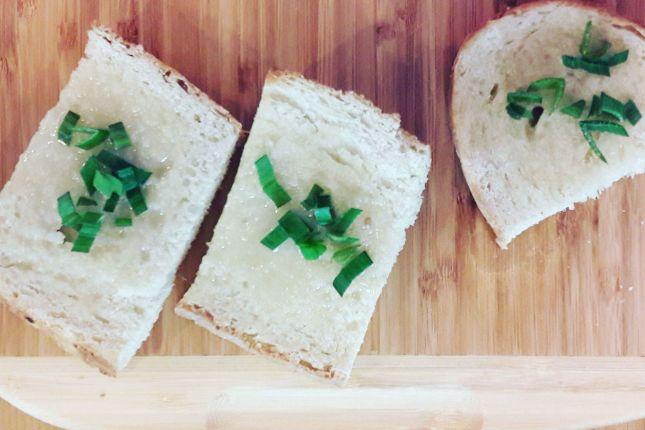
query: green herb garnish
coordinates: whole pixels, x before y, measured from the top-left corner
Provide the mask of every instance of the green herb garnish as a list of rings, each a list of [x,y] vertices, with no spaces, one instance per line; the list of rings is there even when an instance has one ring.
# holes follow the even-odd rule
[[[629,100],[624,106],[624,116],[632,125],[636,125],[640,120],[642,116],[638,108],[633,100]]]
[[[259,177],[260,183],[265,193],[275,204],[278,208],[289,202],[291,198],[277,180],[272,166],[268,156],[264,155],[255,162],[256,169]]]
[[[124,124],[122,122],[118,122],[108,126],[110,139],[113,143],[116,149],[122,149],[128,147],[132,145],[130,138],[127,132],[126,132]]]
[[[96,200],[83,196],[81,196],[77,201],[76,205],[79,206],[97,206],[98,204]]]
[[[91,129],[93,131],[90,137],[82,141],[76,146],[84,150],[90,150],[100,145],[108,138],[109,134],[107,130],[99,129]]]
[[[341,297],[343,296],[346,290],[356,277],[357,277],[374,263],[366,252],[361,252],[342,268],[338,276],[334,279],[333,284],[334,287]]]
[[[619,121],[624,121],[624,107],[623,103],[612,97],[603,92],[602,91],[600,98],[599,106],[598,109],[601,114],[605,114],[609,115]]]
[[[119,195],[115,193],[113,193],[105,202],[103,209],[104,212],[112,213],[115,211],[116,207],[117,206],[120,199]]]
[[[119,179],[108,173],[104,173],[99,170],[95,172],[93,183],[94,187],[104,196],[108,198],[112,196],[112,194],[123,195],[124,191],[123,183]]]
[[[513,92],[509,92],[507,95],[507,102],[510,104],[541,104],[543,99],[542,96],[533,92],[523,91],[517,91]]]
[[[279,225],[275,228],[262,239],[261,242],[263,245],[272,250],[276,249],[287,240],[289,239],[289,235],[285,229]]]
[[[147,203],[141,187],[137,187],[133,189],[126,192],[126,197],[128,201],[133,212],[138,216],[147,211],[148,209]]]
[[[587,141],[593,153],[604,162],[607,163],[607,160],[599,148],[594,138],[591,133],[594,132],[603,132],[610,133],[622,136],[628,136],[628,134],[624,127],[618,124],[612,122],[597,120],[586,120],[579,123],[584,137]]]
[[[584,30],[582,40],[579,49],[580,56],[575,57],[567,55],[562,56],[563,65],[568,68],[585,70],[589,73],[604,76],[610,76],[610,68],[618,65],[627,61],[629,53],[628,50],[609,55],[608,51],[611,45],[608,41],[604,40],[600,41],[599,46],[595,49],[591,49],[592,39],[591,31],[593,22],[589,21],[586,25]]]
[[[547,90],[553,92],[553,102],[550,111],[552,112],[556,109],[560,102],[564,94],[565,85],[566,85],[564,78],[548,77],[537,80],[530,84],[527,90],[529,92],[535,92]]]
[[[88,253],[89,252],[98,233],[102,225],[103,215],[95,212],[87,212],[82,217],[80,222],[81,226],[76,239],[73,244],[72,252]]]
[[[71,194],[68,192],[58,198],[57,204],[58,208],[58,212],[63,226],[74,227],[80,222],[81,218],[80,214],[76,210]]]
[[[115,221],[115,225],[118,227],[130,227],[133,225],[133,221],[131,217],[122,217],[120,218],[116,218]]]
[[[316,260],[323,256],[327,250],[326,239],[333,247],[344,247],[334,252],[332,259],[344,266],[334,282],[334,287],[342,296],[355,277],[372,264],[367,252],[360,253],[360,242],[358,238],[345,234],[357,217],[363,212],[359,209],[350,208],[341,217],[337,217],[330,194],[325,194],[325,190],[318,184],[314,184],[306,197],[301,203],[304,210],[289,210],[278,220],[278,226],[266,235],[260,242],[269,249],[275,250],[291,237],[306,260]],[[285,190],[278,184],[268,157],[264,154],[255,164],[261,184],[266,194],[280,207],[290,200]],[[276,197],[275,189],[279,190]]]
[[[57,134],[58,140],[62,142],[66,145],[70,145],[72,138],[72,130],[81,117],[74,112],[68,111],[58,129]]]
[[[562,113],[573,117],[577,119],[581,117],[587,103],[583,100],[580,100],[572,104],[561,109]]]

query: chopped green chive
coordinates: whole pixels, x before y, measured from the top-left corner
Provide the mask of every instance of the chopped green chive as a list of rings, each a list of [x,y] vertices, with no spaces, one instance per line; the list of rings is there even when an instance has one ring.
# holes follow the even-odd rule
[[[58,140],[62,142],[66,145],[70,145],[72,138],[72,134],[73,128],[79,120],[80,116],[74,112],[68,111],[59,127],[57,132],[57,136]]]
[[[599,61],[593,61],[586,59],[582,57],[575,57],[564,55],[562,58],[563,65],[568,68],[575,69],[580,69],[592,74],[595,74],[603,76],[610,76],[610,68],[609,64],[605,61],[597,60]]]
[[[126,197],[134,213],[138,216],[147,211],[148,207],[144,196],[140,186],[126,192]]]
[[[619,121],[624,121],[624,105],[618,100],[602,92],[600,97],[599,110],[601,114],[606,114],[611,116]]]
[[[362,209],[351,208],[345,212],[340,219],[336,221],[336,222],[332,227],[333,234],[342,235],[346,232],[357,217],[362,213]]]
[[[272,250],[275,250],[289,238],[289,234],[287,232],[282,226],[279,225],[275,228],[262,239],[261,242],[263,245]]]
[[[316,184],[314,184],[308,195],[306,199],[301,202],[301,204],[305,209],[310,210],[318,207],[318,200],[319,196],[323,194],[324,191],[323,188]]]
[[[128,147],[132,145],[131,140],[127,132],[126,132],[124,124],[122,122],[118,122],[108,126],[110,139],[113,143],[116,149],[122,149]]]
[[[612,67],[623,63],[626,62],[629,56],[629,52],[630,51],[627,50],[620,52],[613,55],[607,60],[607,66]]]
[[[328,233],[327,237],[334,243],[342,245],[347,245],[354,244],[359,242],[359,238],[350,236],[342,235],[337,235],[332,233]]]
[[[95,172],[93,183],[94,187],[103,195],[108,198],[112,196],[113,192],[119,195],[123,195],[124,191],[123,184],[119,179],[108,173],[104,173],[99,170]]]
[[[103,208],[103,211],[110,213],[114,212],[118,203],[120,199],[119,195],[115,193],[113,193],[106,201]]]
[[[632,125],[636,125],[640,120],[642,116],[638,108],[633,100],[629,100],[624,106],[624,116]]]
[[[129,191],[139,186],[139,183],[136,177],[135,171],[133,167],[127,167],[116,172],[119,179],[122,183],[125,191]]]
[[[344,265],[346,264],[353,258],[358,254],[358,244],[353,246],[349,246],[341,249],[337,251],[332,255],[332,259],[339,264]]]
[[[74,227],[80,223],[81,217],[76,210],[75,206],[70,193],[68,192],[58,198],[57,202],[58,212],[63,226]]]
[[[590,110],[588,114],[588,118],[599,115],[600,113],[600,97],[596,95],[593,95],[591,103]]]
[[[103,150],[98,153],[96,157],[98,161],[99,161],[106,166],[113,172],[117,172],[128,167],[132,167],[135,171],[135,175],[139,184],[140,185],[144,185],[147,181],[152,173],[134,166],[130,163],[115,154],[107,150]]]
[[[281,217],[279,221],[279,225],[286,231],[287,235],[291,238],[297,243],[305,240],[311,231],[310,227],[305,222],[298,214],[291,210],[290,210]]]
[[[357,277],[374,263],[366,252],[361,252],[342,268],[340,272],[334,280],[333,285],[336,290],[339,294],[342,297],[349,286],[353,281]]]
[[[597,120],[586,120],[580,122],[580,127],[590,132],[602,132],[609,133],[621,136],[628,136],[626,129],[621,125],[613,122]]]
[[[291,198],[281,185],[280,185],[277,180],[272,166],[267,154],[258,159],[255,163],[256,168],[260,183],[265,193],[275,204],[278,208],[289,202]]]
[[[510,104],[541,104],[543,99],[542,96],[533,92],[523,91],[517,91],[513,92],[509,92],[507,95],[507,102]]]
[[[83,196],[81,196],[77,201],[76,205],[79,206],[97,206],[98,204],[96,200]]]
[[[527,118],[531,119],[532,115],[531,111],[520,105],[513,103],[506,105],[506,110],[508,114],[512,119],[519,120],[523,118]]]
[[[584,137],[588,143],[590,147],[592,152],[601,160],[605,163],[607,163],[607,161],[605,157],[597,145],[596,141],[588,130],[581,126],[582,132]]]
[[[92,195],[96,190],[93,184],[96,171],[99,169],[99,163],[97,157],[91,156],[85,163],[82,167],[80,171],[81,176],[84,182],[89,194]]]
[[[107,138],[109,134],[107,130],[96,129],[91,136],[85,140],[84,140],[75,146],[84,150],[89,150],[94,148],[98,146],[104,142]]]
[[[120,218],[116,218],[115,221],[115,225],[118,227],[130,227],[134,224],[131,217],[122,217]]]
[[[561,109],[562,113],[573,117],[577,119],[581,117],[587,103],[583,100],[580,100]]]
[[[83,216],[80,222],[81,226],[77,237],[73,244],[72,252],[88,253],[89,252],[98,233],[102,225],[103,215],[95,212],[86,212]]]
[[[327,225],[331,223],[333,219],[331,209],[328,207],[320,207],[313,210],[314,217],[319,225]]]
[[[309,240],[304,240],[306,241],[298,242],[297,244],[303,256],[306,260],[316,260],[325,253],[327,248],[321,241]]]
[[[530,84],[527,90],[529,92],[534,92],[546,90],[550,90],[553,91],[553,101],[551,109],[551,113],[555,110],[559,104],[564,94],[565,84],[566,86],[565,80],[562,78],[548,77],[537,80]]]
[[[579,51],[582,56],[587,57],[589,54],[589,47],[591,43],[591,34],[592,22],[588,21],[585,26],[583,33],[582,40],[579,46]]]

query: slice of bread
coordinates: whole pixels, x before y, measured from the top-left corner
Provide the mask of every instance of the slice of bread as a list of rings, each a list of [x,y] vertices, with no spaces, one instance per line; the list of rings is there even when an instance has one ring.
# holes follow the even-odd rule
[[[77,353],[107,374],[114,374],[124,367],[148,335],[171,288],[176,270],[189,246],[224,174],[241,129],[240,124],[181,75],[145,52],[141,47],[128,44],[107,29],[95,28],[90,31],[84,57],[61,93],[59,102],[46,115],[0,195],[0,296],[12,310],[54,338],[65,350]],[[75,198],[87,193],[78,172],[89,154],[81,149],[60,144],[56,138],[57,128],[68,110],[76,111],[86,125],[100,127],[122,120],[134,144],[119,155],[154,173],[144,188],[150,210],[135,218],[133,228],[123,229],[106,220],[89,254],[72,253],[59,230],[61,222],[57,210],[57,198],[68,190]],[[128,206],[122,202],[116,213]]]
[[[607,165],[595,156],[587,156],[589,147],[582,134],[577,119],[558,113],[544,113],[534,129],[526,120],[512,120],[505,111],[507,93],[528,86],[531,82],[544,77],[563,77],[566,81],[566,97],[561,106],[583,99],[589,101],[593,95],[603,91],[624,102],[632,98],[643,111],[645,104],[645,33],[640,26],[595,8],[566,2],[533,2],[512,10],[500,19],[492,21],[466,41],[460,50],[454,66],[452,101],[452,124],[454,140],[466,180],[481,211],[496,234],[498,243],[503,249],[518,234],[544,219],[597,195],[619,179],[645,172],[645,120],[634,126],[627,124],[628,138],[605,133],[596,140],[607,161]],[[613,53],[629,49],[629,61],[611,69],[611,78],[563,67],[561,55],[577,55],[586,21],[592,21],[595,37],[606,39],[611,43]]]
[[[281,359],[307,371],[339,381],[347,379],[361,345],[378,297],[405,241],[405,230],[414,223],[422,201],[422,196],[430,166],[430,150],[413,136],[401,130],[399,116],[384,114],[366,99],[353,93],[342,93],[294,74],[285,72],[268,74],[261,100],[233,187],[195,282],[176,308],[176,312],[247,350]],[[315,182],[330,193],[340,213],[353,206],[364,210],[348,233],[359,237],[375,263],[352,283],[342,298],[331,285],[341,266],[331,260],[329,249],[318,261],[305,261],[293,241],[286,242],[273,252],[259,242],[275,225],[282,214],[305,198]],[[260,186],[254,162],[266,153],[273,164],[278,179],[292,197],[291,203],[277,210]]]

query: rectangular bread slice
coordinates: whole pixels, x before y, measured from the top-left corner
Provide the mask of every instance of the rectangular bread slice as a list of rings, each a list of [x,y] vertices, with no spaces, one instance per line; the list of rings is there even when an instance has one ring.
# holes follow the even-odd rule
[[[181,75],[145,52],[141,47],[128,44],[107,29],[95,28],[90,31],[84,56],[60,95],[60,100],[46,115],[0,195],[0,297],[15,312],[39,329],[52,336],[60,346],[71,353],[76,353],[106,373],[113,374],[124,367],[148,335],[171,288],[176,270],[189,246],[223,176],[241,129],[240,124]],[[119,152],[120,156],[153,173],[144,188],[149,210],[134,219],[133,228],[120,228],[106,220],[89,254],[73,253],[59,230],[61,223],[57,210],[57,198],[69,190],[75,200],[87,192],[78,172],[90,153],[73,146],[66,146],[57,141],[57,129],[68,109],[78,113],[84,125],[100,127],[122,120],[134,145]],[[116,214],[128,209],[122,198]]]
[[[384,114],[370,102],[356,94],[340,92],[290,73],[270,73],[266,80],[261,100],[233,187],[195,282],[176,308],[176,312],[247,350],[281,359],[307,371],[339,381],[348,378],[378,298],[405,240],[405,230],[414,223],[422,201],[422,196],[430,166],[430,150],[413,136],[401,130],[399,116]],[[348,233],[358,237],[375,263],[356,279],[341,298],[331,284],[342,267],[331,259],[329,250],[317,261],[305,261],[293,241],[286,242],[273,252],[259,242],[275,225],[284,212],[299,205],[314,184],[318,184],[331,194],[336,209],[341,213],[353,206],[364,210]],[[254,162],[266,154],[272,163],[278,179],[292,198],[291,203],[277,210],[260,186]]]
[[[525,88],[533,81],[547,77],[560,77],[566,79],[565,95],[560,108],[582,99],[586,100],[586,108],[581,119],[586,119],[592,96],[604,92],[624,102],[631,99],[643,110],[645,106],[645,30],[636,24],[614,16],[594,7],[562,1],[528,3],[510,11],[502,18],[492,21],[466,41],[458,53],[453,72],[452,117],[454,142],[466,180],[482,213],[494,231],[499,245],[504,248],[520,233],[548,217],[597,195],[617,180],[645,172],[645,120],[634,125],[624,122],[630,137],[601,133],[596,140],[608,163],[589,153],[589,147],[581,131],[578,119],[556,112],[543,114],[535,127],[531,127],[526,119],[514,120],[506,113],[507,93]],[[577,56],[584,28],[588,21],[592,21],[594,38],[609,40],[612,53],[630,50],[627,62],[611,68],[610,78],[564,67],[562,55]]]

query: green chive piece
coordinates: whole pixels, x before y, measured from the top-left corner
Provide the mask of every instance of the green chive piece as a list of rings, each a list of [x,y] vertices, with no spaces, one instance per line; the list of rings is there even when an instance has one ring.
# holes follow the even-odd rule
[[[103,150],[96,155],[97,160],[106,166],[113,172],[117,172],[128,167],[132,167],[135,171],[135,175],[139,184],[140,185],[144,185],[150,177],[152,173],[133,165],[110,151]]]
[[[316,260],[322,256],[326,251],[326,246],[321,241],[307,240],[302,242],[298,242],[297,244],[305,260]]]
[[[84,150],[89,150],[94,148],[100,145],[108,138],[109,134],[107,130],[98,129],[87,139],[81,142],[76,146]]]
[[[127,132],[126,132],[124,124],[120,122],[108,125],[110,139],[113,143],[116,149],[122,149],[131,146],[132,144],[131,140]]]
[[[120,218],[116,218],[115,221],[115,225],[118,227],[130,227],[133,225],[133,221],[131,217],[122,217]]]
[[[85,163],[82,167],[80,171],[81,176],[89,194],[92,195],[96,190],[93,184],[96,171],[99,169],[99,161],[95,156],[91,156]]]
[[[314,217],[319,225],[327,225],[331,223],[333,219],[330,207],[322,207],[320,208],[315,208],[313,211]]]
[[[359,239],[356,237],[349,236],[343,235],[337,235],[332,233],[328,233],[327,236],[331,242],[338,244],[344,245],[348,245],[358,243]]]
[[[336,290],[339,294],[342,297],[352,282],[357,277],[374,263],[366,252],[361,252],[342,268],[340,272],[334,280],[333,285]]]
[[[584,100],[578,100],[578,101],[563,108],[561,110],[562,113],[573,117],[577,119],[581,117],[582,113],[585,109],[586,103]]]
[[[611,116],[619,121],[624,121],[624,105],[618,100],[608,95],[604,92],[602,92],[600,97],[600,101],[599,110],[601,114],[606,114]]]
[[[123,184],[119,179],[108,173],[104,173],[99,170],[97,170],[94,176],[93,186],[103,195],[108,198],[112,196],[113,192],[119,195],[123,195],[124,191]]]
[[[306,199],[301,202],[301,204],[305,209],[310,210],[316,208],[318,205],[318,197],[323,194],[324,190],[318,184],[314,184],[311,189]]]
[[[612,122],[608,121],[596,120],[586,120],[580,122],[580,127],[590,132],[602,132],[609,133],[621,136],[628,136],[626,129],[622,125]]]
[[[101,129],[91,127],[83,126],[76,126],[71,129],[73,133],[74,132],[82,133],[87,134],[93,134],[100,130]]]
[[[277,181],[272,165],[267,155],[262,155],[255,163],[256,168],[260,183],[265,193],[275,204],[278,208],[289,202],[291,198],[281,185]]]
[[[333,233],[338,235],[342,235],[346,232],[357,217],[362,213],[361,209],[354,208],[350,208],[350,209],[346,211],[338,221],[333,225],[332,229]]]
[[[543,99],[541,95],[532,92],[524,91],[516,91],[514,92],[509,92],[507,95],[507,102],[510,104],[541,104]]]
[[[345,248],[340,249],[333,254],[332,259],[339,264],[344,265],[346,264],[358,254],[358,244],[353,246],[349,246]]]
[[[66,145],[70,145],[72,138],[72,129],[80,119],[79,115],[72,111],[68,111],[59,127],[57,132],[57,136],[58,140],[62,142]]]
[[[138,216],[147,211],[148,209],[146,201],[140,186],[133,189],[126,192],[126,197],[132,209],[136,216]]]
[[[120,199],[119,195],[115,193],[113,193],[106,201],[103,208],[103,211],[110,213],[114,212],[118,203]]]
[[[95,212],[86,212],[83,216],[80,222],[81,226],[77,237],[73,244],[72,252],[88,253],[90,250],[96,237],[102,225],[103,215]]]
[[[588,143],[590,147],[592,152],[601,160],[605,163],[607,163],[607,161],[605,157],[597,145],[596,141],[595,140],[589,131],[587,130],[581,125],[582,132],[585,139]]]
[[[81,196],[77,201],[76,205],[79,206],[97,206],[98,204],[96,200],[83,196]]]
[[[506,110],[508,114],[512,119],[519,120],[523,118],[532,118],[531,112],[524,107],[515,103],[511,103],[506,106]]]
[[[588,116],[588,118],[599,115],[600,113],[600,97],[596,95],[593,95],[591,103],[590,110]]]
[[[287,231],[281,226],[279,225],[269,233],[260,241],[263,245],[272,250],[277,248],[289,238]]]
[[[607,60],[607,66],[612,67],[623,63],[626,62],[629,56],[629,52],[630,51],[627,50],[620,52],[613,55]]]
[[[136,177],[135,171],[133,167],[128,167],[117,171],[117,176],[122,183],[125,191],[129,191],[139,186],[139,183]]]
[[[76,210],[71,194],[68,192],[58,198],[57,202],[58,212],[63,226],[74,227],[78,225],[81,220],[81,217]]]
[[[629,100],[624,106],[624,116],[632,125],[636,125],[640,120],[642,116],[637,106],[633,100]]]
[[[527,90],[529,92],[533,92],[545,90],[549,90],[553,91],[554,95],[552,104],[551,111],[552,112],[557,108],[564,94],[564,90],[566,85],[564,78],[548,77],[537,80],[530,84]]]
[[[287,235],[291,238],[297,243],[304,241],[311,232],[310,228],[304,220],[295,212],[290,210],[281,217],[279,221],[279,225],[286,231]]]
[[[591,42],[591,36],[592,22],[588,21],[585,26],[583,33],[582,41],[579,46],[579,52],[583,57],[587,57],[589,54],[589,49]]]
[[[609,64],[605,61],[600,60],[594,61],[589,60],[581,57],[575,57],[564,55],[562,58],[563,65],[568,68],[575,69],[581,69],[589,73],[604,76],[610,76],[610,68]]]

